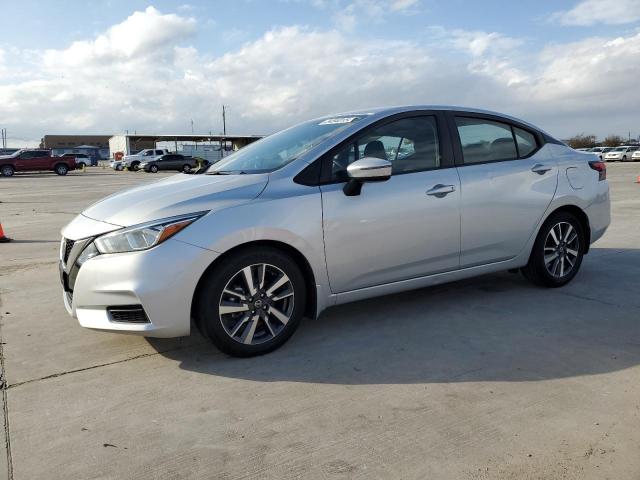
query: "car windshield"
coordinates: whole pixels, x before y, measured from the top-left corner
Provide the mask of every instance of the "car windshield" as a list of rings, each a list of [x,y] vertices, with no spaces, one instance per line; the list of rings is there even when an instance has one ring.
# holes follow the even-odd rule
[[[232,154],[209,168],[207,174],[236,173],[263,173],[275,171],[291,162],[310,149],[346,128],[361,117],[353,116],[341,116],[322,120],[309,121],[279,132],[258,141]]]
[[[627,148],[625,147],[618,147],[613,149],[614,152],[624,151]]]

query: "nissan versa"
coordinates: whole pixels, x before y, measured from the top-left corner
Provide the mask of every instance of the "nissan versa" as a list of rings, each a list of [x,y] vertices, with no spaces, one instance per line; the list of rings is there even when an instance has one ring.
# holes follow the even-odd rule
[[[65,307],[84,327],[162,337],[189,335],[191,321],[221,350],[236,357],[263,354],[281,346],[295,331],[303,316],[314,317],[333,305],[503,270],[518,269],[535,284],[557,288],[573,280],[590,245],[603,235],[610,222],[609,192],[605,164],[592,154],[576,152],[531,124],[497,113],[453,107],[413,106],[341,114],[308,121],[255,142],[214,165],[201,175],[179,175],[112,195],[86,209],[62,230],[60,269]]]

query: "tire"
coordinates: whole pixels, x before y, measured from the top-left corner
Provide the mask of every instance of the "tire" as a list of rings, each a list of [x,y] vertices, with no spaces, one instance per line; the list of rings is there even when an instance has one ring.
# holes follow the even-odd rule
[[[14,167],[10,165],[3,165],[0,169],[0,174],[5,177],[10,177],[14,175],[15,171]]]
[[[123,165],[117,165],[115,169],[117,171],[123,171],[123,167],[124,169]]]
[[[68,172],[68,166],[64,164],[57,164],[56,166],[55,164],[54,170],[57,175],[63,176],[67,174]]]
[[[226,354],[237,357],[248,357],[266,354],[282,346],[293,334],[302,320],[306,302],[305,280],[299,267],[292,258],[280,250],[266,247],[246,249],[227,257],[206,273],[199,284],[194,311],[195,322],[202,334],[210,339],[214,345]],[[245,274],[250,273],[256,292],[252,295]],[[265,281],[260,286],[262,272]],[[221,312],[224,307],[229,311]]]
[[[625,154],[622,159],[623,162],[626,162],[627,161],[627,157]]]
[[[140,162],[139,161],[135,161],[131,163],[130,169],[134,171],[138,171],[139,169]]]
[[[181,172],[182,171],[184,173],[190,173],[191,171],[191,166],[187,164],[185,164],[182,168]]]
[[[578,272],[582,262],[587,240],[582,226],[575,216],[567,212],[559,212],[552,215],[545,221],[538,234],[528,263],[522,270],[525,277],[534,284],[541,286],[554,288],[563,286],[570,282]],[[555,255],[555,259],[548,260]],[[547,260],[545,263],[545,251]]]
[[[156,165],[152,165],[149,167],[149,171],[152,173],[157,173],[158,171],[158,167]]]

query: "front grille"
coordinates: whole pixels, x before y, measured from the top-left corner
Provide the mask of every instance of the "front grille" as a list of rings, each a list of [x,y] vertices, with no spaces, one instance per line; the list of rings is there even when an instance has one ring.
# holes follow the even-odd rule
[[[140,305],[124,305],[120,306],[107,307],[107,311],[110,317],[111,321],[125,323],[150,323],[148,318],[142,306]]]
[[[75,243],[75,241],[69,239],[65,239],[63,257],[63,261],[66,263],[69,257],[69,255]]]

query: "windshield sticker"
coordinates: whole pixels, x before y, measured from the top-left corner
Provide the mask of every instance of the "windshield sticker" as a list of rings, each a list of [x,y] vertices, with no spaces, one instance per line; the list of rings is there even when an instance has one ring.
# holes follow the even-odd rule
[[[350,123],[358,119],[358,117],[341,117],[337,118],[333,118],[327,119],[318,124],[320,125],[326,125],[343,124]]]

